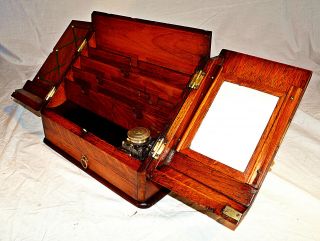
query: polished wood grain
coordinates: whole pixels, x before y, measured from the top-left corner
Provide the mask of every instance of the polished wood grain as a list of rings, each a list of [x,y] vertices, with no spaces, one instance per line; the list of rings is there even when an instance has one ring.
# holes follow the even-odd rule
[[[72,21],[32,81],[27,81],[22,89],[17,90],[11,95],[32,111],[42,115],[46,143],[81,168],[80,159],[85,155],[89,160],[87,169],[83,170],[116,192],[130,202],[140,207],[148,207],[160,199],[170,191],[174,192],[175,197],[195,207],[229,228],[235,229],[249,210],[259,190],[310,79],[311,71],[223,49],[219,56],[210,59],[211,33],[203,30],[96,12],[92,12],[92,22]],[[279,97],[278,102],[261,137],[245,171],[241,172],[208,157],[189,148],[191,143],[224,81],[244,86]],[[165,147],[159,158],[155,159],[150,155],[142,162],[121,150],[121,142],[126,139],[126,133],[130,128],[141,126],[149,128],[154,140],[162,136],[165,140]],[[201,70],[205,73],[199,89],[189,89],[188,84],[197,70]],[[243,214],[239,220],[230,217],[223,211],[227,206]],[[54,86],[57,90],[52,98],[46,97]],[[86,44],[80,52],[79,48],[85,39]]]
[[[184,27],[136,19],[97,12],[93,12],[92,17],[93,26],[96,31],[96,40],[97,48],[120,53],[131,58],[136,59],[136,63],[139,61],[143,61],[174,70],[182,73],[193,74],[201,59],[208,59],[210,55],[211,36],[211,32]]]
[[[246,55],[225,50],[223,50],[219,56],[224,59],[223,68],[221,73],[207,93],[207,95],[195,114],[178,147],[178,151],[182,151],[187,155],[215,168],[224,173],[244,182],[250,182],[249,177],[256,173],[261,173],[261,170],[257,171],[252,168],[260,162],[265,162],[269,163],[270,161],[259,159],[265,142],[276,141],[276,139],[270,132],[275,123],[279,121],[288,124],[289,119],[293,116],[294,110],[290,108],[286,107],[286,99],[293,97],[295,102],[296,109],[301,96],[294,97],[291,92],[291,87],[298,85],[304,89],[310,78],[311,72],[306,70]],[[223,81],[230,81],[230,78],[238,81],[231,81],[241,85],[245,82],[245,86],[272,94],[280,97],[277,105],[265,129],[244,173],[235,170],[217,161],[220,160],[213,160],[195,152],[195,151],[188,148],[202,121],[210,107]],[[243,64],[248,57],[250,65],[250,74],[247,79],[254,79],[250,82],[246,81],[240,82],[246,72],[247,65],[243,65],[244,70],[234,66],[236,56],[239,58],[239,64]],[[262,84],[264,88],[260,88],[260,82],[253,81],[264,77],[268,78]],[[277,129],[279,134],[284,135],[286,128]],[[282,114],[289,112],[291,116],[283,119]],[[299,79],[293,79],[291,83],[290,78],[294,76]],[[287,71],[291,73],[286,77]],[[241,78],[235,75],[239,73]],[[275,142],[278,146],[281,143]],[[251,70],[256,67],[255,71]],[[253,71],[256,75],[252,75]],[[280,67],[277,70],[276,66]],[[231,68],[229,72],[228,68]]]
[[[230,79],[238,82],[239,84],[248,86],[255,89],[261,90],[270,89],[266,92],[276,95],[280,92],[284,94],[288,92],[292,85],[302,89],[305,89],[310,78],[311,71],[296,67],[248,55],[228,50],[222,50],[220,55],[225,59],[223,74],[227,74],[226,79]]]
[[[180,99],[183,91],[181,88],[176,87],[171,83],[167,83],[158,79],[145,76],[138,73],[130,72],[129,74],[129,70],[124,70],[120,68],[117,68],[107,64],[91,59],[85,57],[81,57],[80,61],[82,69],[88,72],[91,72],[99,76],[103,87],[103,84],[108,85],[109,83],[114,81],[119,82],[124,86],[128,85],[132,88],[136,89],[141,92],[150,94],[152,96],[157,97],[164,100],[174,104]]]
[[[102,140],[90,132],[84,134],[81,127],[66,119],[54,111],[48,109],[43,112],[42,117],[46,139],[52,144],[63,151],[67,153],[73,158],[79,162],[82,156],[85,155],[88,159],[88,169],[89,169],[119,189],[125,194],[143,204],[140,204],[146,207],[148,198],[152,200],[154,195],[159,196],[164,191],[161,187],[146,180],[146,176],[138,171],[141,163],[137,160],[120,151],[115,147]],[[138,184],[138,179],[144,179],[144,186]],[[135,204],[139,206],[137,202]]]
[[[61,81],[63,76],[76,56],[78,48],[82,42],[90,33],[92,23],[73,20],[69,25],[42,66],[32,81],[28,80],[22,89],[18,89],[11,95],[17,100],[28,107],[39,116],[41,108],[45,105],[47,95],[53,87],[58,85]]]
[[[183,90],[188,83],[191,75],[181,73],[173,70],[150,63],[143,61],[138,61],[137,66],[134,66],[131,62],[131,58],[115,53],[94,47],[89,47],[88,52],[88,57],[102,62],[113,66],[119,68],[124,75],[128,75],[130,71],[131,72],[145,76],[157,80],[161,82],[167,82],[167,84],[176,87]]]
[[[220,193],[222,193],[231,199],[245,206],[250,206],[257,191],[254,187],[242,182],[240,182],[229,176],[209,166],[187,156],[181,153],[176,153],[173,157],[171,161],[169,166],[173,169],[185,174],[186,175],[202,184],[212,188]]]
[[[115,98],[105,93],[99,93],[90,90],[82,91],[81,87],[73,82],[69,81],[65,81],[66,89],[66,94],[68,99],[84,108],[92,111],[105,118],[114,122],[128,130],[137,126],[147,126],[151,131],[153,135],[157,136],[163,129],[165,127],[167,118],[164,116],[155,115],[144,111],[143,106],[140,106],[134,103],[129,103],[124,100]]]
[[[61,152],[69,154],[71,160],[79,160],[80,155],[86,155],[91,161],[88,167],[92,171],[133,199],[142,203],[150,199],[164,189],[157,184],[148,180],[145,166],[138,161],[89,131],[83,132],[82,127],[64,116],[62,112],[69,111],[65,106],[67,102],[71,102],[108,120],[127,129],[137,126],[146,126],[151,130],[152,136],[156,137],[164,132],[173,120],[188,93],[187,86],[193,72],[181,71],[181,66],[195,68],[202,64],[204,59],[209,57],[210,43],[210,33],[193,29],[178,27],[170,37],[177,38],[176,43],[177,45],[181,38],[176,32],[192,37],[202,45],[190,48],[191,59],[182,60],[182,64],[178,63],[178,69],[146,59],[144,53],[141,52],[141,58],[127,51],[128,45],[132,38],[128,38],[127,45],[111,49],[101,46],[101,33],[106,29],[97,26],[107,22],[101,23],[99,19],[94,31],[86,35],[88,43],[83,49],[81,53],[72,58],[64,48],[72,43],[72,38],[81,32],[72,25],[55,46],[55,51],[49,56],[47,61],[40,70],[41,78],[37,78],[38,83],[47,83],[51,87],[51,79],[59,77],[62,81],[53,97],[42,112],[45,132],[46,142]],[[167,43],[167,38],[162,39],[157,37],[157,44],[152,48],[163,48]],[[42,89],[34,88],[29,84],[25,86],[42,97],[46,94]],[[163,32],[172,32],[171,25],[160,25]],[[144,22],[145,27],[150,29],[158,25],[154,22]],[[72,47],[72,51],[77,50],[81,43],[74,41]],[[162,57],[171,55],[175,59],[180,53],[163,53]],[[43,81],[44,76],[50,77],[50,81]],[[132,21],[133,26],[137,21]]]
[[[192,118],[205,94],[208,90],[212,83],[215,77],[218,76],[221,70],[221,58],[215,58],[210,60],[204,68],[206,75],[205,75],[201,85],[198,90],[190,90],[184,102],[171,125],[166,134],[166,139],[167,143],[165,148],[158,160],[151,160],[145,163],[147,169],[149,173],[152,173],[155,168],[159,165],[160,166],[166,161],[167,157],[172,150],[176,150],[181,141],[182,136],[186,131]]]
[[[221,211],[221,205],[230,206],[241,212],[239,207],[234,206],[235,202],[244,206],[247,213],[268,171],[290,122],[305,90],[311,75],[310,71],[231,51],[223,50],[219,56],[221,67],[219,73],[210,84],[208,90],[203,98],[194,98],[193,100],[198,107],[190,118],[187,112],[178,113],[189,120],[188,125],[179,136],[180,141],[176,147],[176,152],[164,158],[164,162],[157,162],[158,166],[153,170],[151,178],[158,183],[172,190],[183,199],[191,200],[197,205],[204,206],[213,211],[217,219],[230,220]],[[230,82],[268,93],[279,97],[278,102],[260,139],[245,171],[241,172],[203,155],[189,148],[194,136],[224,81]],[[229,222],[221,221],[229,227],[234,228],[240,223],[234,222],[232,226]],[[228,201],[216,200],[219,195],[223,196]],[[172,135],[169,143],[177,136]],[[201,196],[206,194],[206,199]],[[180,133],[177,130],[174,134]],[[203,194],[198,194],[203,190]]]
[[[131,203],[139,208],[149,208],[155,204],[165,196],[169,193],[169,190],[159,186],[159,190],[155,191],[156,188],[158,188],[155,184],[150,182],[146,182],[146,195],[142,197],[141,202],[138,196],[138,200],[133,198],[114,185],[113,185],[95,172],[90,169],[86,169],[84,170],[82,166],[78,160],[74,158],[68,153],[58,147],[45,138],[44,143],[57,152],[76,166],[81,169],[92,177],[111,190],[120,196],[125,200]],[[140,188],[138,188],[138,194],[140,193]]]
[[[279,113],[278,118],[274,122],[273,126],[270,130],[269,138],[267,138],[263,145],[259,156],[254,163],[254,167],[247,172],[249,175],[246,181],[257,187],[260,187],[271,165],[281,143],[292,119],[295,111],[301,99],[303,90],[294,86],[292,86],[288,93]]]
[[[239,222],[224,215],[223,210],[227,205],[231,207],[245,215],[248,208],[230,199],[229,197],[222,194],[204,184],[200,183],[186,175],[182,172],[177,171],[169,166],[164,166],[159,170],[155,170],[153,180],[161,184],[171,190],[178,195],[186,198],[199,205],[204,206],[208,210],[220,217],[220,219],[224,219],[223,223],[228,223],[228,227],[235,228],[239,223]]]

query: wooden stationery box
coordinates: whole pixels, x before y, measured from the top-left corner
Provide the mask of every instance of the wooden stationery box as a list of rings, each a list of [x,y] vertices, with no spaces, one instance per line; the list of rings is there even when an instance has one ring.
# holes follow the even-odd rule
[[[158,201],[171,190],[178,199],[188,203],[232,229],[238,225],[250,207],[268,171],[282,139],[305,90],[311,75],[311,71],[223,49],[217,57],[210,58],[211,32],[203,30],[96,12],[92,12],[92,22],[72,21],[32,81],[28,80],[22,89],[16,90],[12,95],[17,101],[42,118],[45,136],[44,142],[101,182],[138,207],[146,208]]]

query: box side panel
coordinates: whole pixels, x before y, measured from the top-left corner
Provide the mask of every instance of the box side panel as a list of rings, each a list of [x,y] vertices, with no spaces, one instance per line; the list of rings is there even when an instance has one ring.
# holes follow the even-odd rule
[[[72,130],[66,128],[60,123],[53,121],[46,113],[49,111],[45,111],[42,116],[45,136],[50,142],[80,162],[81,159],[84,155],[88,160],[88,168],[106,180],[114,186],[118,187],[122,191],[137,201],[137,171],[136,169],[124,164],[119,160],[110,154],[103,151],[74,133]]]

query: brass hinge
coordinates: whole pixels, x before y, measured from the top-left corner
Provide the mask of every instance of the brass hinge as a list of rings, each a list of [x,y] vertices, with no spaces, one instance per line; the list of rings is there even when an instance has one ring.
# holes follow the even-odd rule
[[[79,47],[77,51],[77,52],[81,52],[86,45],[87,44],[87,40],[85,38]]]
[[[242,213],[241,213],[233,208],[229,206],[225,206],[225,207],[222,212],[223,212],[223,214],[230,218],[231,218],[237,221],[238,222],[239,222],[242,216]]]
[[[164,150],[165,146],[165,139],[163,138],[161,138],[157,140],[151,152],[152,154],[152,158],[157,159],[158,159],[160,155],[161,155]]]
[[[54,95],[56,91],[56,87],[54,86],[49,92],[45,98],[45,101],[47,101]]]
[[[198,70],[193,76],[188,86],[189,88],[194,89],[198,89],[206,73],[204,71],[200,70]]]

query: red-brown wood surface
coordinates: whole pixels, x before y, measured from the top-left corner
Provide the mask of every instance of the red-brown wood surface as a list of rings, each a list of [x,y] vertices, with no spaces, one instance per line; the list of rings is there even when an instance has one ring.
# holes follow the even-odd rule
[[[95,12],[92,15],[92,23],[72,21],[33,80],[27,81],[23,88],[14,92],[12,96],[32,110],[39,113],[42,108],[44,130],[47,143],[78,160],[84,155],[89,159],[88,167],[90,171],[120,190],[129,201],[145,202],[160,192],[162,186],[175,192],[179,197],[184,198],[204,208],[226,226],[234,228],[239,224],[239,220],[234,219],[225,214],[223,210],[228,206],[239,212],[244,216],[251,205],[259,189],[304,92],[311,75],[310,71],[239,53],[223,50],[218,57],[209,60],[211,40],[211,32],[196,29]],[[243,173],[188,148],[218,91],[224,80],[268,93],[279,97],[278,103],[266,127],[246,169]],[[165,135],[166,147],[158,160],[148,157],[143,163],[128,155],[119,148],[127,130],[137,126],[149,127],[153,138]],[[79,124],[84,119],[93,117],[99,119],[100,130],[107,133],[88,132]],[[201,69],[206,73],[198,90],[190,90],[187,85],[197,69]],[[70,118],[66,112],[76,110],[84,114]],[[48,103],[48,94],[53,86],[58,89]],[[108,123],[117,130],[107,130],[102,128]],[[116,139],[123,138],[115,144],[115,140],[107,139],[108,135]],[[88,44],[82,45],[85,38]],[[81,53],[80,46],[84,47]]]
[[[165,127],[166,121],[166,117],[157,115],[153,115],[152,113],[143,112],[141,107],[137,105],[131,105],[123,100],[114,98],[105,94],[89,90],[83,92],[80,86],[70,81],[65,82],[67,93],[68,99],[84,108],[93,112],[129,130],[137,126],[146,126],[152,131],[153,135],[158,135],[161,130]]]
[[[123,54],[134,59],[138,66],[138,61],[142,61],[154,64],[184,73],[192,75],[196,68],[203,59],[208,59],[210,55],[211,37],[211,32],[178,26],[131,18],[97,12],[93,12],[92,17],[92,21],[96,34],[96,40],[97,48],[99,48]]]
[[[161,134],[170,125],[178,111],[187,93],[186,86],[190,80],[190,76],[156,65],[142,62],[141,67],[133,64],[132,59],[117,53],[113,53],[101,48],[95,44],[97,36],[97,31],[92,36],[93,40],[89,39],[89,46],[85,47],[83,52],[74,62],[73,66],[66,74],[64,84],[66,97],[73,102],[127,129],[130,129],[137,126],[144,126],[150,129],[153,137],[155,137]],[[157,72],[165,72],[161,74],[157,74]],[[151,70],[147,69],[149,65]]]
[[[220,172],[210,167],[187,156],[181,153],[176,153],[173,157],[170,163],[169,167],[184,174],[195,180],[196,180],[205,185],[212,188],[216,191],[223,194],[233,200],[245,206],[250,206],[257,191],[256,189],[246,183],[240,182],[227,175]]]
[[[266,139],[261,148],[260,154],[254,162],[252,166],[248,165],[246,172],[247,176],[246,181],[251,184],[257,187],[260,187],[271,165],[281,143],[292,119],[295,111],[302,97],[303,93],[303,89],[292,86],[287,95],[282,106],[277,119],[276,118],[273,125],[270,130],[269,135]]]
[[[178,114],[180,120],[188,119],[188,126],[183,133],[176,131],[169,137],[168,143],[175,139],[181,140],[176,148],[177,152],[169,154],[160,164],[151,174],[152,180],[174,191],[179,196],[192,201],[196,204],[204,206],[211,210],[218,216],[222,216],[223,219],[228,219],[221,211],[221,206],[229,206],[241,212],[240,208],[233,205],[237,203],[249,208],[267,173],[287,128],[300,101],[311,75],[310,71],[226,50],[222,50],[219,56],[221,66],[220,70],[203,98],[193,98],[198,108],[191,117],[187,111]],[[245,172],[241,172],[203,155],[189,148],[190,144],[218,91],[223,81],[227,81],[265,92],[280,97],[277,105],[266,127],[247,167]],[[231,228],[236,227],[239,223],[235,222]],[[226,225],[230,227],[230,221]]]
[[[167,83],[161,80],[155,78],[151,78],[132,71],[127,73],[125,73],[120,69],[104,63],[84,57],[81,57],[80,61],[82,70],[94,73],[99,76],[102,83],[100,86],[103,87],[103,82],[108,87],[109,82],[120,82],[123,86],[128,86],[132,89],[136,89],[137,93],[136,94],[138,97],[138,90],[142,93],[147,93],[153,96],[169,102],[174,105],[176,104],[176,100],[181,98],[181,95],[183,91],[181,88],[176,87],[171,83]],[[112,86],[108,88],[112,89]]]
[[[167,85],[175,87],[179,89],[184,89],[188,83],[190,79],[190,75],[177,72],[170,69],[166,68],[153,64],[147,62],[139,61],[139,66],[133,66],[131,62],[131,58],[124,56],[120,54],[116,54],[105,50],[92,47],[88,47],[88,57],[94,60],[97,60],[103,63],[108,64],[107,68],[111,66],[117,67],[121,72],[123,76],[129,76],[130,72],[136,74],[140,74],[144,76],[148,79],[154,79],[158,81],[162,82],[167,83]]]
[[[101,46],[99,36],[105,30],[96,28],[96,32],[86,36],[88,43],[83,49],[81,54],[77,54],[75,60],[66,50],[67,46],[71,47],[72,51],[76,51],[83,40],[79,43],[75,39],[72,43],[72,37],[81,32],[73,26],[66,31],[55,47],[55,51],[51,54],[40,70],[34,82],[28,82],[25,88],[31,92],[30,97],[34,92],[38,96],[45,97],[47,93],[32,83],[46,83],[45,87],[49,90],[58,78],[63,81],[43,111],[43,119],[47,143],[77,159],[85,152],[91,161],[89,168],[134,199],[140,201],[144,201],[150,198],[159,191],[160,187],[152,182],[146,180],[146,171],[139,161],[130,157],[123,152],[91,133],[84,134],[82,128],[64,117],[56,109],[61,109],[66,102],[71,102],[114,123],[127,129],[138,126],[146,126],[151,130],[152,136],[156,137],[168,127],[175,116],[187,93],[186,87],[193,72],[184,73],[179,69],[169,68],[164,64],[146,59],[143,50],[139,56],[125,55],[120,52],[107,49]],[[177,32],[192,39],[201,45],[190,49],[192,57],[188,61],[183,60],[181,66],[186,66],[194,68],[201,64],[203,59],[208,58],[210,47],[210,36],[208,32],[185,28],[178,28],[173,34],[178,38]],[[145,26],[157,26],[157,24],[147,22]],[[158,24],[163,28],[167,28],[169,25]],[[171,54],[164,52],[162,58]],[[128,45],[133,38],[128,38]],[[136,21],[132,21],[132,25],[136,25]],[[176,44],[182,46],[177,39]],[[157,51],[164,51],[160,47]],[[179,56],[179,52],[172,54]],[[72,67],[68,63],[72,60]],[[79,23],[81,29],[83,23]]]
[[[185,133],[188,126],[201,101],[211,85],[214,78],[218,76],[221,70],[221,58],[215,58],[211,59],[203,69],[206,74],[203,79],[201,86],[196,90],[189,90],[187,97],[184,102],[171,125],[166,134],[166,145],[164,150],[158,160],[150,160],[150,162],[146,162],[145,164],[150,174],[155,169],[157,165],[160,165],[167,160],[166,159],[171,150],[176,150],[178,145],[181,140],[181,136]]]
[[[200,107],[190,123],[189,127],[182,137],[182,140],[177,149],[185,154],[219,170],[241,181],[252,183],[253,176],[258,174],[264,176],[266,172],[253,167],[260,166],[258,163],[271,163],[275,152],[264,159],[261,159],[262,148],[265,144],[271,142],[277,145],[280,145],[281,138],[277,138],[274,134],[270,132],[276,122],[286,123],[282,127],[277,130],[278,135],[283,136],[294,113],[310,78],[311,72],[303,69],[262,59],[255,57],[226,50],[223,50],[219,56],[224,59],[222,71],[220,75],[216,80],[207,94],[207,98],[201,103]],[[223,81],[229,81],[255,89],[269,93],[280,97],[277,105],[251,158],[247,168],[244,173],[229,168],[215,160],[206,157],[202,158],[202,155],[188,149],[202,121],[210,107],[219,88]],[[297,96],[290,91],[294,87],[301,90]],[[293,102],[293,106],[289,108],[287,104],[289,100]],[[248,59],[248,66],[243,64]],[[236,63],[237,58],[241,69]],[[259,187],[260,182],[254,185]],[[247,73],[248,77],[243,76]],[[268,147],[263,148],[268,150]]]
[[[82,138],[75,134],[72,130],[77,130],[77,126],[71,127],[72,123],[68,123],[59,116],[54,114],[54,112],[45,111],[43,114],[43,121],[46,138],[50,140],[54,144],[71,155],[76,159],[80,161],[83,154],[88,157],[88,167],[99,175],[100,175],[114,185],[117,186],[130,196],[136,198],[137,191],[136,188],[136,173],[134,169],[137,169],[138,165],[134,168],[134,165],[125,165],[120,162],[112,155],[102,152],[96,145],[92,145]],[[65,128],[60,125],[65,125]]]
[[[283,93],[287,93],[292,86],[295,86],[304,90],[307,85],[311,75],[310,71],[300,68],[252,56],[228,50],[222,50],[220,56],[225,59],[223,66],[224,66],[223,74],[225,74],[225,79],[235,81],[240,84],[248,86],[252,88],[265,90],[265,92]],[[266,90],[266,88],[271,90]]]
[[[120,151],[116,148],[97,137],[90,132],[83,134],[82,128],[58,114],[53,110],[48,109],[43,111],[42,116],[46,139],[50,140],[50,142],[79,161],[84,154],[88,159],[88,168],[131,197],[135,200],[142,202],[147,200],[160,191],[160,187],[146,180],[146,175],[138,172],[141,162]],[[144,179],[144,186],[138,186],[138,179]]]
[[[155,170],[153,173],[153,180],[171,190],[179,196],[184,197],[198,205],[202,206],[209,210],[219,217],[221,223],[233,229],[239,224],[239,222],[224,215],[223,210],[227,205],[233,208],[244,215],[247,209],[244,205],[239,204],[239,203],[232,200],[228,197],[220,193],[204,184],[200,183],[196,180],[191,178],[184,173],[176,170],[167,166],[163,166],[160,170]]]
[[[53,87],[59,84],[65,72],[69,67],[75,56],[78,48],[87,36],[91,28],[91,23],[79,21],[72,21],[63,34],[55,46],[52,53],[50,53],[48,57],[32,81],[27,81],[23,88],[24,89],[17,89],[11,96],[38,114],[46,101],[46,97],[52,88]]]

